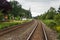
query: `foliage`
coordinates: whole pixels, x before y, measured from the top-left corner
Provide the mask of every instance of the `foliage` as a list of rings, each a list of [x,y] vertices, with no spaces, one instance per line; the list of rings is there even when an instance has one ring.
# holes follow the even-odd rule
[[[8,2],[9,5],[7,6],[7,8],[6,8],[5,9],[3,8],[1,9],[2,10],[2,15],[1,16],[3,15],[3,16],[6,20],[14,20],[17,19],[20,20],[21,18],[31,18],[32,17],[30,9],[28,10],[22,8],[22,5],[18,3],[20,3],[14,0],[14,1],[10,1],[10,2]],[[8,11],[8,10],[6,10],[8,8],[9,9],[10,8],[10,10]],[[4,3],[5,6],[4,7],[6,6]],[[1,8],[2,6],[0,6]],[[4,10],[6,10],[5,12]],[[2,4],[1,4],[2,5]],[[0,14],[1,14],[1,13]],[[1,18],[0,19],[1,19]]]
[[[55,11],[55,8],[51,7],[48,11],[41,15],[36,17],[37,19],[41,19],[46,25],[52,29],[57,31],[59,40],[60,38],[60,6],[57,11],[56,9]]]
[[[59,5],[58,12],[59,14],[60,12],[60,7]]]
[[[44,23],[49,27],[53,29],[54,29],[57,24],[56,23],[54,20],[43,20]]]
[[[56,20],[57,25],[60,25],[60,14],[57,14],[54,18],[55,22]]]
[[[30,21],[32,20],[24,20],[22,21],[18,20],[20,21],[13,20],[15,21],[5,22],[0,23],[0,29],[2,29],[10,27],[16,25],[25,23]]]
[[[23,5],[21,5],[16,1],[12,1],[11,3],[10,1],[12,8],[12,9],[11,13],[15,19],[18,15],[20,18],[24,18],[22,17],[27,18],[31,18],[32,16],[31,17],[31,12],[28,10],[23,9],[22,6]]]
[[[3,15],[1,10],[0,12],[0,20],[4,19],[3,18]]]
[[[40,16],[38,16],[42,19],[54,19],[54,16],[57,14],[55,8],[51,7],[49,10]]]

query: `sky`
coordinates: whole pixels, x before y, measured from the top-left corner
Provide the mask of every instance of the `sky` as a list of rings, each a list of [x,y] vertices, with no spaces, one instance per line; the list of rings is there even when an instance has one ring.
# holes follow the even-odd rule
[[[44,13],[51,7],[53,7],[57,10],[58,9],[60,4],[60,0],[15,0],[18,1],[22,6],[22,8],[29,10],[30,9],[33,17],[40,15]]]

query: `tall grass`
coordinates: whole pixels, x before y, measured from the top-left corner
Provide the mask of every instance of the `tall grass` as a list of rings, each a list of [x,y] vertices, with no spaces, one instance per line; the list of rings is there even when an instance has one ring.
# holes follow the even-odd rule
[[[31,21],[32,20],[24,20],[22,21],[18,20],[20,21],[13,20],[15,21],[5,22],[0,22],[0,29],[2,29],[13,26],[14,25],[23,24],[23,23]]]
[[[43,21],[47,26],[56,31],[58,35],[58,39],[60,40],[60,25],[57,24],[59,23],[54,20],[43,20]]]

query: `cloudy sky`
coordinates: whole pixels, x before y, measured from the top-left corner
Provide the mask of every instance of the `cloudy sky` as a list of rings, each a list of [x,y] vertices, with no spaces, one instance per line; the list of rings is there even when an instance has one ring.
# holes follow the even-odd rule
[[[50,7],[54,7],[54,8],[58,9],[58,8],[60,4],[60,0],[17,0],[22,6],[24,9],[29,9],[30,7],[31,11],[33,17],[34,16],[40,15],[47,11]]]

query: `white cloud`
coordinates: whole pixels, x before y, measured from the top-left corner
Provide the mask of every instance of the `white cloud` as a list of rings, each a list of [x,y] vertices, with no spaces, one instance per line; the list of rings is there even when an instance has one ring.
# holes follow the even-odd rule
[[[56,1],[51,1],[50,7],[51,6],[55,8],[58,9],[58,8],[60,5],[60,0]]]

